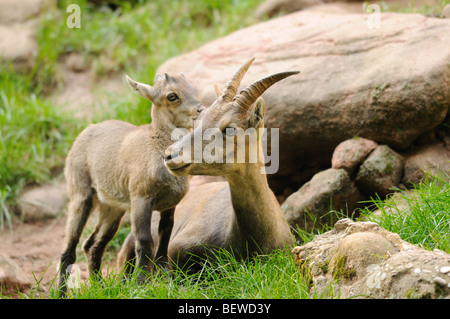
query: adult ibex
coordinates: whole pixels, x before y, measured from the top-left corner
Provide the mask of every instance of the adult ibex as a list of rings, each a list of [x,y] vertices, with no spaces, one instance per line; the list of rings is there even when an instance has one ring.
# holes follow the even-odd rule
[[[207,256],[211,247],[218,247],[231,251],[237,256],[244,256],[248,254],[263,253],[282,248],[292,243],[293,238],[288,225],[284,219],[280,206],[269,187],[264,170],[264,161],[262,160],[260,128],[264,125],[265,104],[260,95],[274,83],[299,72],[285,72],[272,75],[255,82],[237,94],[238,88],[243,77],[254,59],[251,59],[239,68],[223,92],[210,107],[204,110],[198,119],[203,123],[166,150],[166,166],[174,176],[199,175],[223,175],[227,181],[204,184],[189,191],[177,206],[175,212],[173,229],[168,248],[169,259],[181,266],[185,265],[192,256]],[[199,151],[189,152],[184,151],[196,143],[195,136],[203,136],[205,130],[217,127],[223,133],[215,137],[223,140],[222,160],[213,162],[205,158],[205,147],[212,141],[203,139],[202,144],[203,160],[199,161],[194,158]],[[227,143],[227,132],[254,128],[258,137],[255,142],[251,140],[239,146],[234,138],[234,147],[224,147]],[[258,162],[250,163],[248,153],[244,163],[226,161],[242,146],[247,150],[256,148],[260,157]],[[118,260],[122,263],[133,249],[132,232],[120,251]]]
[[[154,86],[136,82],[126,76],[129,84],[135,92],[153,103],[151,111],[152,123],[147,125],[137,126],[121,121],[111,120],[88,126],[76,139],[66,159],[65,173],[69,195],[68,218],[65,237],[66,245],[60,259],[60,272],[59,285],[63,296],[66,291],[67,268],[76,261],[76,247],[85,224],[92,209],[98,206],[99,218],[95,230],[84,243],[83,247],[91,274],[100,274],[101,260],[105,247],[115,234],[126,210],[131,212],[131,227],[136,237],[136,246],[137,265],[145,270],[148,266],[149,258],[167,257],[167,244],[173,224],[173,213],[174,207],[186,193],[189,179],[176,177],[170,174],[164,166],[164,150],[172,143],[171,136],[173,130],[178,127],[192,128],[195,120],[204,108],[195,95],[195,91],[182,74],[174,76],[157,74]],[[152,237],[150,231],[152,210],[162,211],[159,229],[159,248],[154,257],[152,253]],[[137,280],[142,281],[144,277],[140,275]]]

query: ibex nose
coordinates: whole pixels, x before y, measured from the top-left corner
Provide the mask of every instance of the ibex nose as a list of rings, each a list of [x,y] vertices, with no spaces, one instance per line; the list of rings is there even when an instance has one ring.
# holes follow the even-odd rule
[[[201,113],[205,108],[203,105],[199,105],[197,108],[197,113]]]
[[[183,155],[183,153],[180,149],[176,147],[170,146],[170,147],[166,149],[165,154],[165,160],[166,162],[172,160],[176,158],[180,155]]]
[[[173,158],[172,155],[172,147],[170,147],[166,149],[165,152],[165,161],[169,161]],[[176,153],[175,156],[173,157],[176,157]]]

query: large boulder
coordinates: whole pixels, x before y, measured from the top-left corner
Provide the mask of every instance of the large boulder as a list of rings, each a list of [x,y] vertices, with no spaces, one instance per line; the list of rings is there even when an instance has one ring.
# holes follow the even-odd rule
[[[422,133],[431,130],[444,120],[450,104],[450,51],[447,46],[450,41],[450,20],[430,18],[417,14],[381,13],[380,28],[370,28],[367,22],[369,14],[348,14],[344,15],[310,12],[305,10],[245,28],[211,42],[191,52],[172,58],[158,68],[157,72],[183,72],[198,87],[200,100],[209,106],[215,98],[214,83],[223,87],[238,67],[251,56],[257,58],[242,82],[243,86],[272,73],[289,70],[300,70],[301,74],[291,77],[276,84],[262,95],[267,103],[265,125],[269,128],[279,128],[280,169],[270,182],[277,178],[287,184],[294,182],[297,187],[309,179],[316,172],[329,166],[333,150],[341,142],[354,136],[364,137],[395,148],[406,149]],[[300,174],[305,171],[310,172],[299,178],[294,172]]]
[[[450,255],[438,250],[434,251],[427,251],[402,240],[399,235],[388,231],[371,222],[354,222],[349,219],[344,219],[337,222],[334,229],[316,237],[313,241],[303,246],[298,246],[293,249],[294,260],[301,270],[311,278],[312,284],[311,290],[317,294],[330,293],[330,287],[334,288],[333,293],[334,297],[345,298],[450,298]]]

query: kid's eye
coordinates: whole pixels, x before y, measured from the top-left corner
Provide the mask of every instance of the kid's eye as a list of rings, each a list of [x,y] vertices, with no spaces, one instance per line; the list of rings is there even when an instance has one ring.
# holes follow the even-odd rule
[[[169,93],[167,96],[167,98],[170,102],[174,102],[179,99],[177,95],[178,94],[173,93]]]

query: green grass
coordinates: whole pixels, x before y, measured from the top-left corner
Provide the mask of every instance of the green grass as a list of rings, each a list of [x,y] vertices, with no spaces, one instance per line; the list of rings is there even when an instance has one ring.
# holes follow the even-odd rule
[[[82,280],[79,289],[71,289],[65,297],[69,299],[125,299],[138,298],[165,299],[169,298],[176,299],[182,298],[191,299],[292,299],[325,298],[333,297],[332,294],[309,294],[310,282],[294,263],[289,249],[259,256],[249,261],[238,261],[228,251],[220,250],[215,252],[216,258],[214,262],[205,261],[202,270],[198,273],[189,275],[179,269],[170,272],[161,270],[154,275],[150,275],[146,285],[140,286],[136,283],[136,272],[134,272],[128,280],[122,280],[123,276],[110,271],[101,282],[94,279]],[[56,279],[52,287],[45,293],[39,291],[38,286],[34,287],[29,295],[21,295],[22,298],[59,298],[59,292],[55,287]]]
[[[380,1],[381,12],[388,12],[411,13],[416,13],[426,15],[428,16],[441,17],[443,8],[450,3],[450,0],[430,1],[427,3],[423,3],[420,1],[408,0],[410,1],[398,2],[390,2]],[[371,1],[364,2],[369,5]]]
[[[76,133],[81,127],[68,115],[47,101],[28,91],[31,81],[26,76],[12,76],[6,72],[0,72],[0,115],[0,229],[3,229],[5,222],[10,225],[11,216],[10,207],[18,193],[27,184],[45,182],[51,174],[52,170],[57,170],[62,167],[65,156]]]
[[[362,212],[362,216],[370,221],[376,222],[382,227],[392,232],[398,233],[402,239],[411,243],[422,247],[429,250],[438,249],[450,253],[450,176],[448,172],[443,172],[442,174],[434,175],[427,175],[427,179],[418,185],[414,185],[411,191],[401,191],[394,196],[384,201],[379,198],[373,199],[372,202],[375,209],[379,209],[380,213],[375,215],[371,213],[372,208],[366,207]]]

